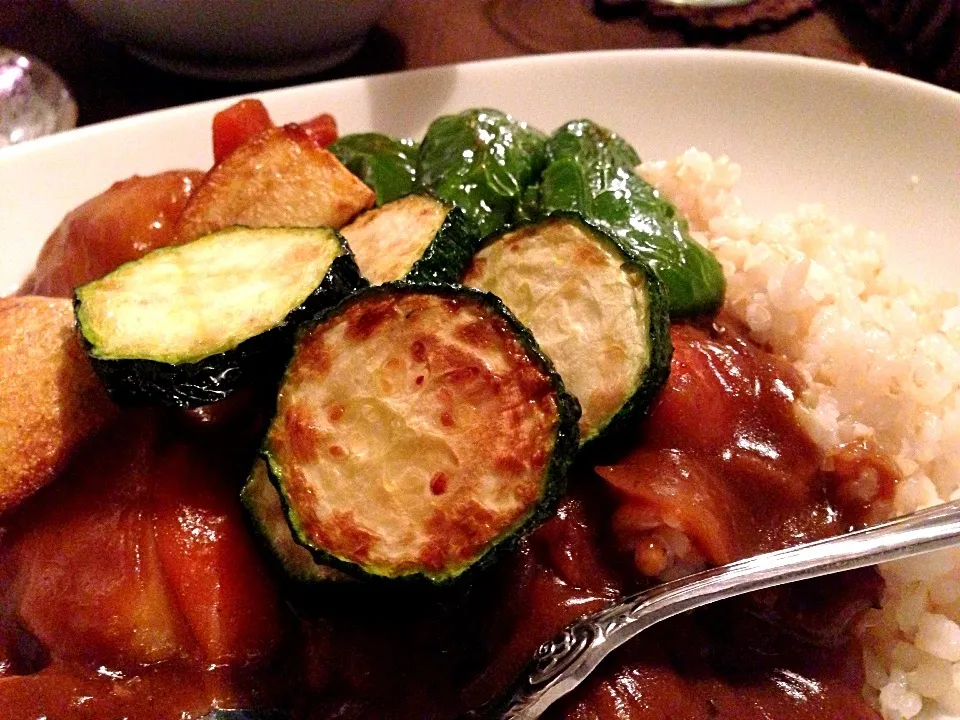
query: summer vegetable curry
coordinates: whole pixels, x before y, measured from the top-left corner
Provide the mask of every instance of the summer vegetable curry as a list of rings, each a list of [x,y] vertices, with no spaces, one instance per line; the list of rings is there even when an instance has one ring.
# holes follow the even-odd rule
[[[198,718],[217,708],[247,708],[250,718],[455,718],[499,695],[543,642],[571,622],[645,586],[750,555],[851,530],[886,517],[898,471],[875,447],[851,444],[827,463],[795,419],[792,404],[803,383],[788,364],[752,342],[722,310],[723,274],[667,202],[635,174],[636,154],[622,139],[588,121],[569,122],[549,137],[496,111],[470,111],[434,122],[421,144],[368,134],[337,138],[332,117],[275,128],[261,104],[247,100],[216,116],[214,127],[215,167],[208,173],[177,171],[122,181],[70,213],[48,241],[19,296],[0,301],[0,718]],[[756,593],[666,622],[612,655],[580,689],[548,713],[553,719],[680,718],[877,719],[865,700],[854,626],[861,611],[877,603],[883,583],[871,570]]]

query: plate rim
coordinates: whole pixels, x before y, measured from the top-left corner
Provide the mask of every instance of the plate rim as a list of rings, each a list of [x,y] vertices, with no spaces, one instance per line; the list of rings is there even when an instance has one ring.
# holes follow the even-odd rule
[[[635,132],[653,132],[645,157],[670,160],[692,147],[732,160],[745,171],[734,192],[758,219],[796,210],[798,205],[824,203],[834,216],[880,232],[910,252],[897,257],[915,280],[924,280],[933,268],[932,286],[957,291],[956,279],[941,258],[946,242],[931,243],[917,236],[916,227],[949,239],[960,229],[960,206],[954,202],[960,189],[960,150],[935,139],[954,132],[960,112],[960,93],[890,72],[834,60],[750,50],[683,48],[606,50],[515,56],[316,82],[193,103],[102,122],[0,151],[0,255],[0,296],[15,292],[35,262],[44,241],[67,213],[125,176],[150,174],[176,167],[210,167],[209,122],[214,113],[243,97],[260,97],[278,122],[296,121],[313,113],[334,111],[345,128],[364,128],[403,135],[423,132],[427,119],[416,93],[438,114],[504,100],[503,109],[533,124],[563,120],[557,109],[577,107],[577,85],[598,78],[602,95],[590,90],[583,111],[619,130],[634,143],[645,142]],[[777,128],[792,127],[797,117],[796,138],[783,153],[784,169],[771,178],[769,158],[778,159],[784,142]],[[661,114],[675,104],[687,113],[678,124],[694,131],[675,137]],[[877,197],[896,201],[901,210],[874,215]],[[849,191],[848,176],[865,171],[867,190]],[[700,92],[717,104],[719,124],[700,104]],[[743,110],[781,123],[744,124]],[[839,115],[817,105],[822,94],[835,98]],[[652,93],[653,105],[630,90],[634,77],[641,92]],[[782,178],[795,178],[798,194],[784,192]],[[690,84],[690,92],[670,83],[671,79]],[[923,132],[901,128],[902,123],[916,124]],[[554,118],[536,117],[539,108]],[[824,109],[833,124],[823,125]],[[552,90],[541,94],[542,81]]]
[[[519,65],[531,67],[559,63],[650,59],[671,62],[708,61],[712,63],[750,63],[757,67],[800,68],[802,72],[816,71],[870,80],[922,93],[939,102],[953,103],[960,111],[960,92],[891,71],[833,59],[746,49],[706,48],[631,48],[535,54],[485,59],[303,83],[287,87],[247,92],[144,112],[82,126],[56,134],[0,149],[0,164],[29,155],[155,120],[225,107],[243,98],[259,98],[269,105],[269,100],[288,95],[308,94],[317,89],[335,89],[352,85],[362,86],[404,78],[419,78],[448,73],[452,70],[463,71],[500,68]]]

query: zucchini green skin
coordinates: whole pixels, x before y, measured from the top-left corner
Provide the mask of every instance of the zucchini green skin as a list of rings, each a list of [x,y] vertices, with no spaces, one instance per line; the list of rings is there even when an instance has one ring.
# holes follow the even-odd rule
[[[430,125],[421,145],[417,168],[417,186],[462,207],[482,238],[497,230],[510,220],[525,188],[537,179],[545,163],[545,135],[539,131],[515,120],[501,111],[489,109],[470,109],[459,114],[439,117]]]
[[[556,211],[530,224],[535,225],[548,220],[567,220],[580,225],[598,241],[608,243],[622,258],[624,263],[643,276],[646,286],[647,309],[649,321],[648,338],[650,355],[647,366],[639,383],[617,412],[610,416],[604,424],[596,428],[590,437],[581,437],[581,458],[589,458],[612,447],[635,425],[637,418],[645,414],[669,376],[673,350],[670,334],[670,317],[666,291],[659,279],[645,263],[636,261],[620,239],[608,232],[597,223],[590,222],[577,212]],[[505,235],[522,227],[526,224],[519,224],[485,239],[481,247],[492,245]]]
[[[592,223],[576,213],[556,212],[549,217],[571,217],[596,232],[616,246],[626,261],[643,274],[646,280],[648,305],[650,356],[647,368],[641,381],[632,394],[622,406],[596,434],[581,446],[582,457],[590,457],[610,449],[621,441],[625,435],[635,428],[637,419],[645,414],[667,381],[671,367],[673,348],[670,332],[671,318],[667,291],[662,282],[646,263],[637,261],[618,237],[606,231],[598,223]]]
[[[490,293],[458,285],[397,281],[370,287],[355,294],[319,316],[316,322],[323,322],[341,313],[353,304],[375,294],[406,293],[431,293],[452,297],[471,297],[502,318],[519,339],[536,366],[549,380],[554,389],[557,411],[557,421],[552,452],[545,473],[543,488],[538,501],[530,509],[527,515],[516,527],[504,532],[489,542],[485,551],[467,567],[448,573],[417,572],[394,577],[367,571],[359,565],[339,558],[316,546],[304,530],[284,490],[284,479],[267,438],[261,449],[261,457],[265,460],[271,479],[278,491],[290,526],[301,545],[311,551],[317,563],[338,569],[360,579],[410,587],[443,586],[466,583],[513,549],[519,541],[551,516],[566,489],[568,472],[575,460],[579,446],[578,424],[580,409],[577,399],[566,390],[562,380],[549,359],[543,354],[529,330],[512,314],[498,297]]]
[[[686,221],[679,217],[675,208],[633,170],[640,160],[633,148],[620,137],[589,120],[574,120],[559,128],[549,139],[546,146],[547,163],[535,194],[528,194],[519,212],[520,217],[546,216],[557,210],[575,211],[616,238],[631,257],[648,265],[665,285],[672,318],[716,311],[723,302],[725,279],[720,265],[713,255],[690,237]]]
[[[479,239],[462,208],[452,203],[448,203],[450,209],[443,224],[426,250],[402,279],[411,282],[456,284],[476,250]]]
[[[328,149],[355,175],[377,193],[376,205],[381,206],[412,192],[416,181],[416,169],[419,147],[415,141],[407,139],[395,139],[379,133],[357,133],[343,136],[331,144]]]
[[[659,278],[644,263],[634,263],[645,275],[647,285],[650,355],[648,365],[641,381],[630,397],[613,417],[590,439],[580,447],[583,457],[592,457],[621,445],[623,438],[636,428],[636,421],[647,412],[669,377],[673,353],[673,348],[670,332],[670,309],[667,292]],[[618,242],[626,257],[630,257]]]
[[[361,270],[372,284],[402,280],[417,282],[456,283],[477,247],[479,240],[463,209],[452,203],[423,192],[414,192],[362,214],[341,231],[352,248]],[[400,274],[395,264],[398,253],[402,258],[411,248],[401,251],[387,249],[398,235],[416,239],[428,237],[423,230],[433,231],[433,235],[415,260]],[[444,212],[442,221],[434,232],[433,225],[437,219],[433,211]],[[385,268],[376,266],[383,259],[392,260]]]
[[[264,462],[258,457],[240,495],[241,501],[247,512],[248,524],[273,562],[285,577],[300,585],[328,586],[350,581],[350,577],[330,567],[315,563],[308,551],[297,543],[296,548],[306,554],[306,558],[290,555],[285,545],[295,542],[285,516],[278,491],[271,482]],[[262,498],[258,485],[262,482],[268,483],[265,489],[274,495],[266,499]],[[286,533],[286,537],[273,537],[276,532]],[[308,560],[309,564],[303,563],[304,558]]]
[[[300,325],[368,284],[359,271],[351,251],[341,237],[342,254],[335,258],[320,285],[278,325],[227,350],[196,362],[169,363],[146,359],[107,359],[96,357],[94,345],[84,335],[78,320],[79,336],[95,371],[102,381],[111,399],[120,406],[155,405],[184,408],[201,406],[222,400],[239,388],[264,381],[276,382],[289,356],[296,330]],[[74,311],[78,313],[80,298],[74,292]]]

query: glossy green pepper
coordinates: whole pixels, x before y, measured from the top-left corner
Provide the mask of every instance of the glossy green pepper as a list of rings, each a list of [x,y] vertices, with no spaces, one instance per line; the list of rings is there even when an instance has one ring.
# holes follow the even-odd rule
[[[422,142],[417,169],[417,181],[421,188],[463,208],[480,236],[488,235],[513,219],[516,208],[525,189],[537,180],[544,165],[545,135],[498,110],[484,109],[471,109],[458,114],[438,118],[430,126]]]
[[[671,318],[713,311],[722,304],[725,282],[721,267],[713,255],[690,237],[686,222],[678,216],[676,209],[652,186],[637,175],[634,169],[641,161],[634,149],[622,138],[589,120],[574,120],[560,127],[546,143],[547,163],[536,191],[527,194],[518,214],[519,219],[545,215],[558,210],[577,212],[619,239],[627,251],[650,267],[666,287]]]
[[[397,139],[378,133],[358,133],[343,136],[329,146],[330,151],[355,175],[376,192],[376,205],[381,206],[410,193],[415,186],[417,156],[419,148],[415,140]]]

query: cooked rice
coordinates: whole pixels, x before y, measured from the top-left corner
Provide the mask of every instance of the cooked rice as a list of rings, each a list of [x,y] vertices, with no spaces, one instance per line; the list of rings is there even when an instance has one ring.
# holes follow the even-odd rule
[[[754,338],[790,359],[808,382],[797,409],[802,423],[829,458],[845,442],[872,437],[897,462],[904,476],[894,499],[896,513],[904,513],[960,497],[960,332],[951,325],[948,311],[957,306],[956,294],[922,290],[904,281],[885,264],[885,242],[881,235],[840,221],[816,205],[801,206],[793,213],[762,221],[748,216],[732,192],[741,170],[733,162],[691,149],[672,162],[645,163],[640,171],[686,214],[695,237],[717,254],[729,283],[725,307],[748,325]],[[865,694],[886,719],[944,720],[960,716],[960,548],[888,564],[880,568],[887,584],[881,610],[871,610],[863,622]]]

